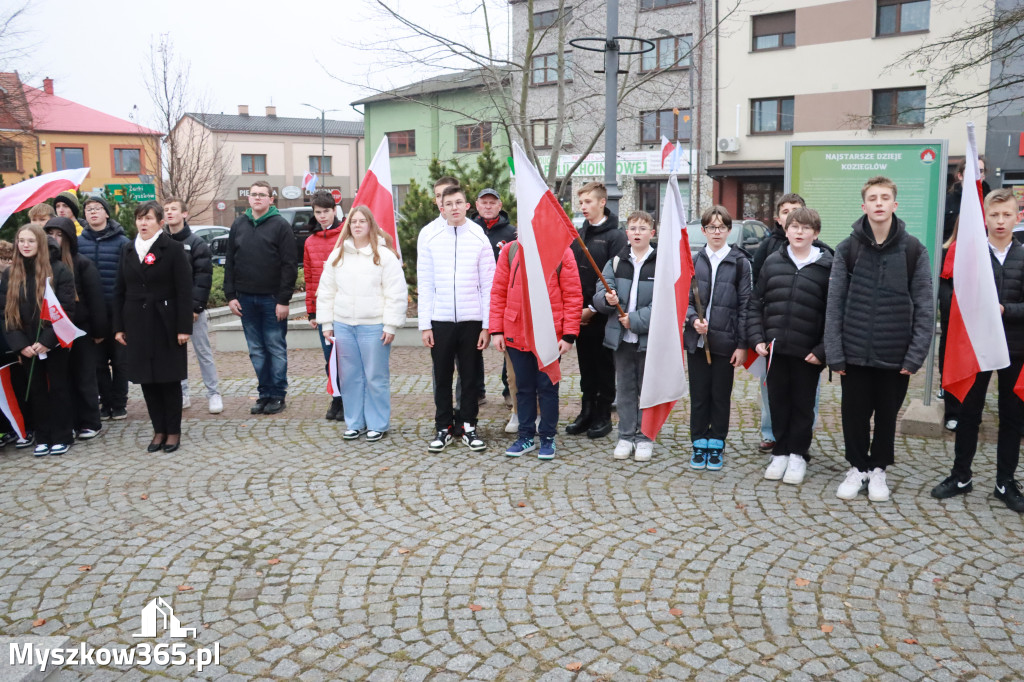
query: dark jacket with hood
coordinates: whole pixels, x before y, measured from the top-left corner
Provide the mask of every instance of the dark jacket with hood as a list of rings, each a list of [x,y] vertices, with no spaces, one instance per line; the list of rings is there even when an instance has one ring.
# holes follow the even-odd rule
[[[490,242],[494,251],[496,261],[503,246],[517,239],[517,231],[516,226],[510,223],[508,214],[502,209],[492,225],[488,226],[486,221],[481,215],[477,214],[471,218],[474,222],[480,225]]]
[[[619,218],[605,206],[604,211],[607,220],[595,227],[585,220],[579,231],[584,243],[591,254],[598,268],[603,269],[608,261],[628,247],[628,242],[625,232],[619,228]],[[590,306],[593,300],[599,278],[577,241],[573,241],[571,248],[579,269],[584,307]],[[603,319],[594,322],[604,323]]]
[[[934,308],[930,262],[925,248],[916,238],[906,232],[905,223],[894,214],[888,235],[882,243],[876,242],[866,215],[853,223],[853,234],[837,246],[830,278],[826,318],[825,345],[827,363],[833,371],[845,370],[848,364],[895,370],[906,369],[915,373],[924,363],[934,328]],[[859,253],[851,272],[847,265],[853,248]],[[908,272],[909,265],[917,258],[913,273]],[[854,239],[860,243],[858,247],[853,247]]]
[[[824,333],[829,280],[833,257],[830,251],[822,249],[818,259],[798,269],[787,249],[783,248],[770,255],[765,262],[755,285],[748,317],[748,341],[750,346],[775,341],[773,353],[802,358],[813,352],[820,361],[825,362]]]
[[[619,305],[629,316],[630,331],[638,335],[637,351],[642,352],[647,350],[648,334],[652,308],[656,262],[656,245],[652,243],[650,253],[641,265],[637,286],[636,308],[633,312],[628,311],[635,271],[634,265],[630,257],[631,247],[628,247],[610,260],[603,268],[603,275],[619,296]],[[599,312],[608,316],[605,328],[604,346],[616,351],[623,340],[626,330],[619,321],[617,309],[607,303],[605,297],[606,289],[599,279],[592,304]]]
[[[78,244],[79,252],[94,263],[98,269],[102,284],[104,297],[109,313],[113,304],[114,290],[123,246],[130,242],[123,227],[112,218],[108,218],[103,230],[95,231],[87,224],[80,235]],[[103,205],[109,217],[113,213],[108,203],[103,198],[90,198],[86,203],[98,202]]]
[[[213,270],[211,249],[204,239],[192,233],[187,221],[183,221],[183,228],[175,234],[165,228],[168,235],[174,240],[181,243],[189,259],[192,273],[192,313],[199,313],[206,309],[212,286],[212,274]]]
[[[756,286],[761,269],[768,257],[774,253],[785,249],[789,243],[784,230],[776,221],[768,237],[762,241],[753,255],[752,264],[753,280]],[[834,250],[825,243],[815,238],[812,245],[833,254]]]
[[[273,295],[278,305],[287,305],[292,297],[297,274],[297,262],[296,241],[291,225],[278,211],[277,206],[271,206],[266,214],[257,219],[253,217],[251,207],[233,222],[229,233],[224,274],[224,291],[228,302],[237,298],[239,293],[255,295]]]
[[[25,285],[19,304],[21,323],[19,327],[8,327],[4,312],[9,291],[9,282],[12,269],[5,271],[0,279],[0,318],[3,322],[3,332],[8,345],[13,352],[17,353],[36,342],[38,332],[38,342],[47,348],[54,349],[59,348],[59,342],[51,323],[43,320],[40,327],[40,308],[36,300],[35,262],[34,258],[25,262],[26,278]],[[75,309],[75,289],[74,276],[60,263],[52,263],[53,275],[51,281],[51,286],[66,315],[74,319]]]
[[[718,355],[731,356],[736,349],[748,349],[747,336],[747,318],[752,288],[751,266],[747,252],[734,245],[729,248],[729,252],[719,264],[715,275],[713,296],[711,296],[711,264],[705,248],[701,248],[694,259],[694,277],[697,281],[700,298],[706,315],[709,299],[713,304],[708,320],[707,346],[711,353]],[[684,345],[687,352],[697,352],[699,335],[693,326],[697,313],[694,297],[691,288],[684,332]]]
[[[109,318],[100,276],[94,262],[79,253],[75,222],[67,218],[53,217],[45,225],[46,230],[54,228],[61,230],[64,239],[69,245],[73,260],[75,285],[77,296],[74,314],[71,318],[75,325],[94,339],[109,338],[111,334]],[[55,257],[51,250],[51,260],[61,261],[59,247]]]

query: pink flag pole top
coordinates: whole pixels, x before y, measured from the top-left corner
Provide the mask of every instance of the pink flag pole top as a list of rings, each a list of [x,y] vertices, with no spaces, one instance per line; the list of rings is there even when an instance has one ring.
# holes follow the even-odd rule
[[[351,206],[363,205],[368,207],[382,230],[392,237],[396,251],[401,259],[401,251],[398,238],[391,178],[389,147],[388,139],[385,135],[369,165]]]
[[[0,225],[4,224],[11,215],[54,197],[63,191],[77,189],[88,175],[90,168],[86,167],[49,173],[25,180],[0,190]]]
[[[966,156],[957,240],[953,264],[953,295],[947,336],[942,386],[962,402],[974,383],[977,373],[1007,367],[1010,362],[991,262],[983,211],[977,149],[973,123],[967,123],[968,144]]]
[[[683,327],[686,318],[693,267],[682,200],[676,175],[671,175],[663,204],[653,296],[643,383],[639,403],[642,410],[641,430],[650,440],[655,440],[676,402],[689,392],[684,364]]]

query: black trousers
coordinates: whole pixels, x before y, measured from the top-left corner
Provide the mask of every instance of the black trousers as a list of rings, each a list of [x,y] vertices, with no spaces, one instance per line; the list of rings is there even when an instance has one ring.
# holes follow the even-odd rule
[[[104,409],[124,409],[127,404],[128,387],[127,364],[127,352],[125,346],[117,342],[112,335],[101,343],[96,345],[96,378],[100,399]]]
[[[1024,404],[1012,390],[1024,364],[1024,358],[1013,358],[1009,367],[998,370],[998,409],[999,421],[997,445],[997,483],[1006,484],[1014,479],[1019,460],[1020,444],[1020,429],[1024,419]],[[965,398],[960,412],[954,447],[955,458],[952,473],[960,481],[968,481],[972,476],[971,466],[977,449],[979,427],[992,372],[984,372],[978,374],[972,387]]]
[[[949,310],[941,311],[944,306],[940,305],[940,319],[941,333],[938,345],[938,363],[940,379],[940,387],[944,368],[944,360],[948,328]],[[958,420],[962,406],[959,400],[949,392],[943,391],[944,415],[943,422],[951,420]]]
[[[690,424],[691,440],[710,439],[725,440],[728,434],[732,391],[735,368],[731,365],[729,356],[711,354],[711,365],[708,364],[704,349],[700,348],[696,353],[687,353],[687,368],[689,373],[691,408]]]
[[[79,431],[86,429],[99,430],[101,425],[99,398],[96,365],[96,345],[91,337],[85,336],[75,340],[70,350],[71,394],[75,428]]]
[[[773,433],[777,442],[773,450],[774,455],[798,454],[808,460],[808,452],[812,439],[815,416],[814,406],[819,378],[824,366],[808,363],[803,358],[774,354],[767,378],[767,386]]]
[[[141,387],[154,432],[167,435],[179,435],[181,431],[182,407],[182,394],[180,381],[159,383],[142,384]]]
[[[580,375],[580,385],[583,403],[589,401],[602,410],[610,408],[615,398],[615,375],[613,351],[603,345],[605,324],[607,320],[606,315],[596,314],[587,325],[581,326],[576,345]]]
[[[477,345],[482,327],[481,321],[453,322],[432,321],[434,344],[431,353],[434,375],[435,428],[441,431],[453,425],[461,429],[461,424],[455,425],[452,395],[452,384],[456,359],[458,358],[460,368],[459,379],[461,387],[460,419],[475,427],[478,415],[479,385],[478,375],[482,354]]]
[[[37,443],[51,445],[73,443],[73,419],[71,405],[71,392],[69,382],[69,362],[70,354],[67,349],[58,347],[48,350],[46,360],[36,359],[32,370],[32,359],[24,359],[21,366],[26,377],[32,373],[27,404]]]
[[[847,365],[846,374],[841,377],[842,392],[841,411],[846,458],[850,465],[863,472],[878,468],[885,469],[894,462],[894,446],[897,417],[906,395],[910,377],[897,370],[853,365]],[[872,416],[874,420],[874,436],[872,440],[871,427]]]

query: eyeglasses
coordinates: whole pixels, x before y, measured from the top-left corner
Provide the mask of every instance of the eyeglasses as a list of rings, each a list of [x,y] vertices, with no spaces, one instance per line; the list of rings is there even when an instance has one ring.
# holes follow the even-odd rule
[[[92,205],[83,209],[88,213],[96,213],[105,211],[105,209],[101,206]]]
[[[717,233],[724,232],[728,232],[730,228],[723,225],[708,225],[703,228],[705,232]]]
[[[632,226],[628,226],[625,231],[641,233],[649,231],[653,229],[645,225],[636,225]]]
[[[249,197],[254,198],[264,199],[270,197],[270,195],[265,193],[250,193]]]

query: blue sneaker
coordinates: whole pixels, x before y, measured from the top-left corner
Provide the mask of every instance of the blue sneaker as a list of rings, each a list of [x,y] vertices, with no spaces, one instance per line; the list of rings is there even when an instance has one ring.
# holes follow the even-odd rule
[[[713,471],[721,470],[723,466],[723,459],[724,441],[717,439],[708,439],[707,459],[706,468]]]
[[[707,468],[707,439],[700,439],[693,442],[693,453],[691,457],[690,464],[691,468],[699,470]]]
[[[555,448],[554,437],[540,437],[540,448],[538,454],[538,459],[543,460],[552,460],[555,455]]]
[[[537,447],[533,438],[520,437],[505,450],[505,455],[509,457],[518,457],[525,453],[533,451]]]

